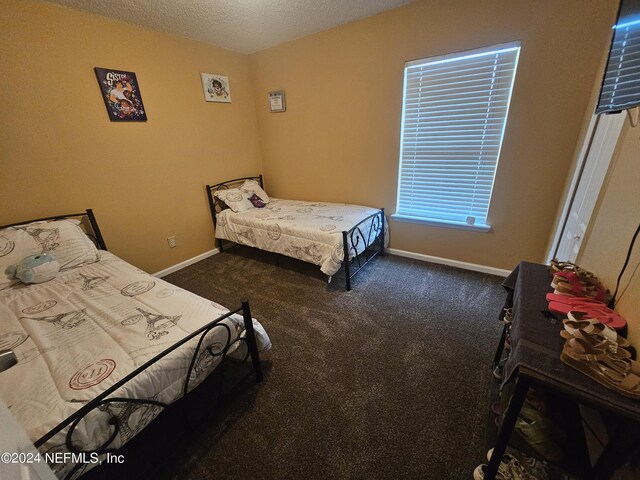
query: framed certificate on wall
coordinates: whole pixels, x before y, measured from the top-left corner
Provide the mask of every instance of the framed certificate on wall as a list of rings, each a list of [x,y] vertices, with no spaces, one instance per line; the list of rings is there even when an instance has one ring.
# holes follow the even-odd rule
[[[286,112],[285,96],[284,91],[280,91],[274,91],[268,93],[269,103],[270,112]]]

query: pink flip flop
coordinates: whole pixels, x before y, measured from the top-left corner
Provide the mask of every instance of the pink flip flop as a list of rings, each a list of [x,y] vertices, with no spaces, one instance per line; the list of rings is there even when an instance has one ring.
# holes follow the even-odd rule
[[[547,301],[560,303],[568,305],[594,305],[595,307],[599,307],[605,305],[603,302],[594,299],[583,297],[578,297],[570,295],[559,294],[555,293],[548,293],[546,296]]]
[[[584,315],[588,318],[594,318],[611,328],[618,329],[623,329],[626,325],[626,320],[619,315],[614,311],[602,304],[591,303],[575,304],[572,305],[551,301],[548,307],[550,311],[562,314],[567,315],[572,311],[584,312]]]

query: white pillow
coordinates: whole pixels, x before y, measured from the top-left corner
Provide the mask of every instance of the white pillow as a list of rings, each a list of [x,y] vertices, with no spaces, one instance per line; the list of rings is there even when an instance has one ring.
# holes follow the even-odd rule
[[[250,202],[249,198],[252,194],[247,193],[236,188],[232,189],[224,189],[216,191],[213,195],[225,203],[233,212],[238,213],[255,208],[253,204]]]
[[[18,282],[4,273],[8,266],[18,263],[27,256],[43,253],[53,256],[60,265],[60,271],[84,264],[98,262],[98,252],[95,246],[80,227],[80,221],[75,219],[65,219],[63,220],[36,222],[7,228],[0,230],[0,290],[5,289]]]
[[[263,189],[262,189],[257,181],[248,179],[238,188],[242,191],[249,194],[249,196],[255,193],[264,203],[268,203],[271,201],[269,197]]]

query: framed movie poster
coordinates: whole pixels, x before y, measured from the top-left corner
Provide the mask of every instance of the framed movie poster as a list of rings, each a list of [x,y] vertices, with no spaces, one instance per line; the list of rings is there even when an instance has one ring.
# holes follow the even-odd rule
[[[147,118],[137,80],[135,73],[117,70],[100,68],[94,68],[102,93],[109,117],[111,121],[147,121]]]
[[[205,98],[206,102],[218,102],[231,103],[231,97],[228,77],[220,75],[201,73],[202,80]]]

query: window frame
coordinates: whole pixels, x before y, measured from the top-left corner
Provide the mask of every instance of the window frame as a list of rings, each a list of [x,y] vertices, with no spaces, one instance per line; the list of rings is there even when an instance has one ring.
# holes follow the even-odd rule
[[[413,223],[475,231],[488,232],[492,230],[488,220],[498,167],[511,104],[519,60],[522,48],[521,41],[515,41],[493,45],[431,57],[422,58],[405,62],[403,69],[403,84],[402,107],[400,122],[401,126],[398,162],[398,171],[396,205],[396,212],[391,215],[394,220],[409,223]],[[495,166],[492,177],[487,208],[487,223],[471,224],[452,220],[412,216],[399,212],[400,204],[404,148],[405,144],[405,115],[407,107],[407,77],[409,69],[418,65],[437,64],[452,62],[458,60],[465,60],[490,54],[516,50],[512,74],[505,111],[496,157]]]

